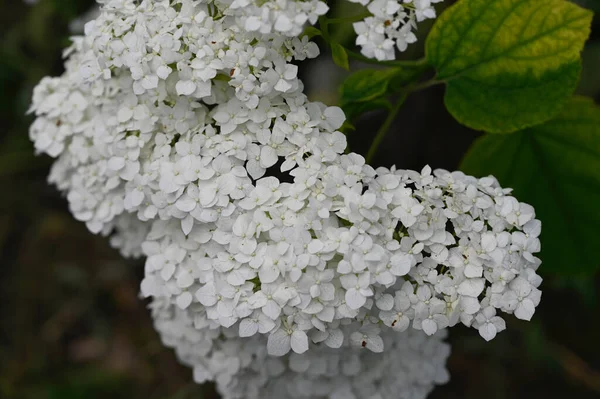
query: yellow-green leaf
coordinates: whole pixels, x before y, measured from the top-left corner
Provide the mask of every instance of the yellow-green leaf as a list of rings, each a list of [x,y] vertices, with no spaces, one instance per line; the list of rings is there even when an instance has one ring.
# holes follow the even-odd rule
[[[447,81],[445,104],[458,121],[474,129],[497,133],[508,133],[544,122],[558,113],[575,89],[581,68],[580,53],[589,34],[592,17],[591,12],[564,0],[462,0],[446,10],[437,21],[425,44],[427,61],[437,69],[437,79]]]
[[[309,25],[305,27],[303,32],[301,36],[307,36],[309,40],[310,39],[317,36],[321,36],[322,34],[321,30],[318,29],[313,26]]]
[[[338,43],[332,41],[331,45],[332,53],[332,57],[335,64],[341,67],[346,70],[348,70],[351,68],[349,66],[348,55],[344,47]]]

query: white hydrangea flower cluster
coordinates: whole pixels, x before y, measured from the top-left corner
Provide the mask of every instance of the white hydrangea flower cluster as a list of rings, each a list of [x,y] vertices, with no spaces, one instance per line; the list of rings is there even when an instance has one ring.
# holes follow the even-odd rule
[[[348,0],[365,6],[372,15],[359,22],[354,23],[354,28],[357,35],[356,43],[365,57],[381,60],[394,60],[396,56],[396,49],[403,53],[409,44],[417,42],[415,32],[418,22],[436,18],[436,12],[433,5],[444,0]],[[208,5],[207,11],[217,20],[227,16],[234,21],[236,25],[248,32],[267,34],[275,33],[285,37],[298,37],[303,31],[306,24],[314,25],[320,16],[324,15],[330,10],[325,1],[317,0],[214,0],[210,2],[202,1]],[[97,0],[97,2],[113,8],[122,8],[126,4],[132,11],[131,4],[119,0]],[[79,31],[79,21],[74,21],[71,30]],[[170,0],[154,0],[154,2],[168,4]],[[23,0],[29,4],[34,4],[38,0]]]
[[[372,15],[359,22],[354,23],[354,28],[357,34],[356,44],[361,47],[361,52],[364,56],[381,60],[395,60],[396,47],[400,52],[405,51],[409,44],[417,42],[417,38],[414,32],[417,28],[417,23],[429,19],[433,19],[437,16],[433,4],[438,3],[444,0],[349,0],[355,3],[359,3],[366,7]]]
[[[316,0],[218,0],[214,2],[218,9],[224,10],[223,14],[229,16],[235,16],[238,26],[242,26],[246,30],[250,32],[259,32],[263,34],[276,33],[284,36],[291,37],[299,36],[307,23],[314,25],[320,16],[324,15],[330,10],[324,1]]]
[[[74,39],[63,77],[43,79],[35,90],[32,109],[37,117],[30,131],[36,150],[56,158],[49,180],[66,194],[72,214],[93,232],[112,236],[110,241],[126,255],[147,257],[141,294],[153,298],[158,329],[185,361],[195,367],[197,380],[216,379],[227,397],[240,397],[240,392],[290,392],[291,397],[372,398],[375,390],[383,399],[406,388],[406,398],[424,397],[434,383],[443,381],[443,366],[448,350],[440,341],[445,328],[460,323],[476,328],[488,340],[506,327],[497,310],[529,320],[539,302],[541,278],[537,275],[540,225],[531,206],[517,202],[493,177],[480,179],[426,167],[420,172],[370,167],[359,154],[345,154],[346,137],[338,131],[346,118],[339,108],[307,101],[293,61],[317,56],[318,47],[307,39],[283,35],[272,17],[273,29],[247,27],[248,15],[226,3],[191,0],[105,0],[99,17],[85,26],[85,36]],[[407,382],[389,371],[405,368]],[[299,392],[308,380],[316,391]],[[390,355],[397,349],[407,357]]]
[[[264,337],[258,335],[244,340],[239,339],[235,328],[208,329],[199,327],[208,325],[209,321],[202,317],[191,318],[191,314],[157,298],[151,305],[156,328],[160,332],[164,345],[174,348],[181,362],[193,368],[195,381],[199,383],[214,379],[222,398],[243,399],[275,398],[334,399],[355,399],[362,398],[385,399],[409,398],[420,399],[426,398],[435,385],[447,383],[449,377],[444,365],[451,349],[442,341],[444,334],[429,337],[415,330],[400,334],[389,331],[382,335],[388,351],[379,354],[345,346],[341,351],[314,344],[315,348],[303,354],[292,353],[283,357],[269,357],[265,349]]]
[[[411,325],[429,335],[460,322],[478,329],[485,339],[491,339],[504,328],[504,322],[496,313],[497,309],[529,321],[540,299],[540,278],[535,272],[540,262],[532,254],[539,251],[540,222],[535,220],[532,207],[518,202],[492,178],[477,179],[455,172],[436,171],[434,176],[427,167],[421,173],[380,168],[376,171],[364,164],[364,159],[357,154],[337,155],[328,163],[320,152],[325,143],[312,147],[310,143],[295,157],[296,167],[290,172],[294,183],[282,183],[274,177],[260,178],[230,214],[212,223],[201,221],[186,235],[181,226],[188,214],[170,215],[169,219],[154,222],[143,246],[147,261],[142,293],[147,296],[167,298],[181,308],[208,318],[213,328],[237,326],[241,337],[267,333],[269,353],[276,356],[307,351],[311,342],[323,342],[327,347],[338,348],[348,340],[355,346],[379,352],[384,350],[380,329],[405,330]],[[178,200],[198,206],[183,193]]]

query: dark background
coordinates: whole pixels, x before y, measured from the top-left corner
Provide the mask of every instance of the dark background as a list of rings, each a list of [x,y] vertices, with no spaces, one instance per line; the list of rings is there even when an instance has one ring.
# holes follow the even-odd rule
[[[137,296],[143,261],[124,260],[108,245],[105,238],[92,235],[69,215],[65,199],[45,182],[51,159],[35,156],[27,134],[32,118],[26,114],[33,86],[45,75],[59,75],[62,70],[61,49],[68,44],[69,21],[85,12],[94,2],[90,0],[43,0],[31,7],[18,0],[0,0],[0,399],[94,399],[99,398],[150,399],[216,398],[211,386],[197,387],[192,381],[191,371],[178,364],[171,350],[162,347],[144,303]],[[458,327],[451,330],[452,353],[448,365],[452,378],[450,383],[436,389],[430,398],[500,399],[507,398],[600,398],[600,315],[599,274],[565,277],[546,274],[541,266],[543,299],[531,323],[508,317],[508,329],[488,344],[474,330]],[[442,103],[443,87],[436,87],[411,95],[381,147],[373,166],[394,164],[402,168],[421,169],[425,164],[454,170],[477,133],[458,125],[446,112]],[[336,104],[337,84],[345,75],[324,56],[302,66],[310,98]],[[584,52],[584,68],[579,93],[600,99],[600,19],[596,18],[593,33]],[[383,114],[373,113],[358,121],[356,131],[348,134],[352,151],[365,154]],[[403,56],[415,59],[422,54],[422,40]],[[352,41],[347,29],[335,33]],[[427,24],[421,26],[420,36],[427,33]],[[581,0],[591,5],[598,0]]]

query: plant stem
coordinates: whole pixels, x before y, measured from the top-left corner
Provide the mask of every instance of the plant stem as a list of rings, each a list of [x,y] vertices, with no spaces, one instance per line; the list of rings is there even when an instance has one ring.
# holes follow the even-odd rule
[[[327,45],[329,46],[330,41],[330,37],[328,28],[329,20],[325,15],[322,15],[319,19],[319,26],[321,30],[322,34],[322,36]]]
[[[445,81],[432,79],[432,80],[425,81],[421,83],[415,85],[411,88],[411,92],[414,92],[423,90],[433,86],[446,83]]]
[[[403,90],[400,94],[396,102],[393,107],[390,111],[386,119],[378,131],[370,147],[366,157],[366,163],[370,164],[377,152],[379,146],[385,137],[391,125],[395,119],[399,111],[407,97],[410,90]]]

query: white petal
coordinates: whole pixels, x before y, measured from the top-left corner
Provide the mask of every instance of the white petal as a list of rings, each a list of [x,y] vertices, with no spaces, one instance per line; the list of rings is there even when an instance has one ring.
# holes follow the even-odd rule
[[[172,277],[174,273],[176,268],[174,264],[169,263],[164,266],[160,273],[162,278],[166,281],[167,281]]]
[[[250,319],[244,319],[240,322],[239,329],[239,336],[242,337],[248,337],[252,336],[258,332],[258,323]]]
[[[335,107],[329,107],[325,109],[324,114],[332,128],[335,130],[340,128],[346,119],[345,115],[341,108],[333,106]]]
[[[367,339],[367,343],[366,345],[367,349],[368,349],[376,353],[380,353],[383,352],[384,346],[384,345],[383,341],[381,337],[377,335],[378,336],[371,336]]]
[[[136,207],[140,205],[143,200],[145,196],[143,191],[141,190],[135,189],[130,192],[129,198],[130,204],[132,207]]]
[[[277,163],[278,158],[275,149],[269,146],[264,146],[261,148],[260,159],[260,166],[264,168],[268,168],[272,166]]]
[[[354,288],[351,288],[346,292],[345,297],[346,302],[349,307],[354,310],[360,309],[365,303],[366,301],[366,297],[361,294],[360,291]]]
[[[479,332],[481,336],[482,337],[487,341],[489,341],[495,337],[497,333],[497,330],[495,326],[491,323],[485,323],[480,327],[479,328]]]
[[[263,317],[259,316],[259,323],[258,321],[259,329],[259,333],[264,334],[268,333],[268,332],[272,331],[275,326],[275,322],[267,317]]]
[[[125,166],[125,162],[124,158],[120,157],[113,157],[111,158],[110,158],[107,165],[110,170],[112,170],[116,171],[121,169]]]
[[[245,29],[249,31],[255,31],[259,29],[260,29],[261,25],[260,19],[259,18],[255,16],[251,16],[246,19],[245,25]]]
[[[183,292],[182,294],[178,296],[176,302],[177,302],[177,306],[181,309],[185,309],[191,304],[192,300],[192,295],[188,292]]]
[[[343,343],[344,337],[343,333],[340,330],[336,329],[337,330],[332,330],[329,332],[329,336],[327,338],[324,342],[328,347],[333,348],[335,349],[340,348]]]
[[[274,320],[278,318],[281,313],[281,308],[272,300],[268,300],[264,307],[262,307],[262,310],[265,315]]]
[[[176,282],[178,287],[181,288],[187,288],[191,286],[194,282],[194,276],[190,273],[184,273],[180,275],[179,275]]]
[[[291,339],[291,347],[293,351],[300,354],[306,352],[308,349],[308,337],[304,331],[297,330],[292,333]]]
[[[244,239],[240,241],[238,246],[240,250],[243,254],[249,255],[253,253],[257,246],[257,244],[256,240],[248,238],[249,239]]]
[[[519,304],[516,309],[514,313],[516,317],[520,319],[529,321],[532,317],[535,312],[535,307],[532,301],[526,298],[522,301]]]
[[[211,184],[209,185],[204,187],[200,189],[199,193],[199,197],[201,205],[206,206],[210,205],[214,200],[216,196],[216,185]]]
[[[291,347],[291,338],[283,329],[279,329],[273,333],[269,335],[267,345],[268,354],[272,356],[282,356],[286,354],[290,351]]]
[[[259,269],[259,277],[262,282],[266,283],[270,283],[276,280],[279,275],[279,269],[273,266],[264,266]]]
[[[473,297],[478,297],[484,289],[484,279],[480,278],[476,279],[468,279],[462,282],[458,287],[457,292],[462,295]]]
[[[343,274],[347,274],[352,272],[352,268],[351,264],[348,261],[342,260],[338,263],[337,271],[338,273]]]
[[[428,335],[433,335],[438,329],[437,323],[433,320],[428,318],[422,321],[422,328],[424,332]]]
[[[129,121],[133,116],[133,110],[129,107],[124,107],[120,108],[117,114],[117,118],[120,123],[123,123]]]
[[[311,254],[315,254],[322,250],[324,246],[324,244],[319,240],[315,240],[317,239],[313,240],[309,243],[307,248],[309,253]]]
[[[274,87],[275,90],[282,92],[286,92],[292,88],[292,85],[285,80],[284,79],[280,79]]]
[[[403,276],[407,274],[410,270],[412,266],[413,258],[411,255],[405,254],[397,254],[391,257],[390,263],[392,264],[391,271],[395,276]]]
[[[158,77],[164,80],[166,80],[172,71],[173,71],[172,68],[168,67],[169,66],[161,65],[163,66],[158,67],[157,72]]]
[[[141,292],[142,296],[146,298],[152,296],[158,295],[159,291],[157,282],[155,277],[151,276],[147,276],[142,280],[141,285]]]
[[[197,364],[194,368],[193,373],[193,378],[196,383],[201,384],[207,381],[211,381],[214,379],[214,375],[207,369],[201,364]]]
[[[196,88],[196,84],[192,81],[188,80],[182,80],[176,83],[176,90],[178,95],[190,95],[195,92]]]
[[[180,211],[185,212],[191,212],[195,208],[197,204],[196,200],[193,199],[187,195],[183,195],[183,196],[179,198],[175,204],[175,205]]]
[[[274,28],[278,31],[282,32],[286,32],[292,29],[293,26],[290,20],[285,14],[281,14],[277,20],[275,21]]]
[[[460,299],[461,308],[464,313],[469,314],[474,314],[480,310],[481,306],[479,301],[477,297],[462,296]]]
[[[188,235],[191,231],[193,227],[194,223],[194,218],[190,215],[189,215],[185,217],[187,218],[182,219],[181,222],[182,232],[186,235]]]
[[[491,252],[496,248],[497,244],[495,236],[493,233],[492,233],[487,232],[482,234],[481,239],[481,246],[483,250],[487,252]]]
[[[158,77],[153,75],[148,75],[150,76],[145,76],[142,80],[142,87],[147,90],[155,89],[158,85]]]
[[[217,301],[215,294],[215,290],[213,284],[206,284],[197,291],[195,295],[199,302],[205,306],[213,306]]]
[[[389,311],[393,308],[394,304],[394,298],[389,294],[385,294],[380,297],[380,298],[376,300],[376,306],[381,310],[385,311]]]
[[[410,323],[410,319],[405,316],[401,316],[396,322],[393,326],[394,331],[400,331],[400,332],[404,331],[408,328]]]

